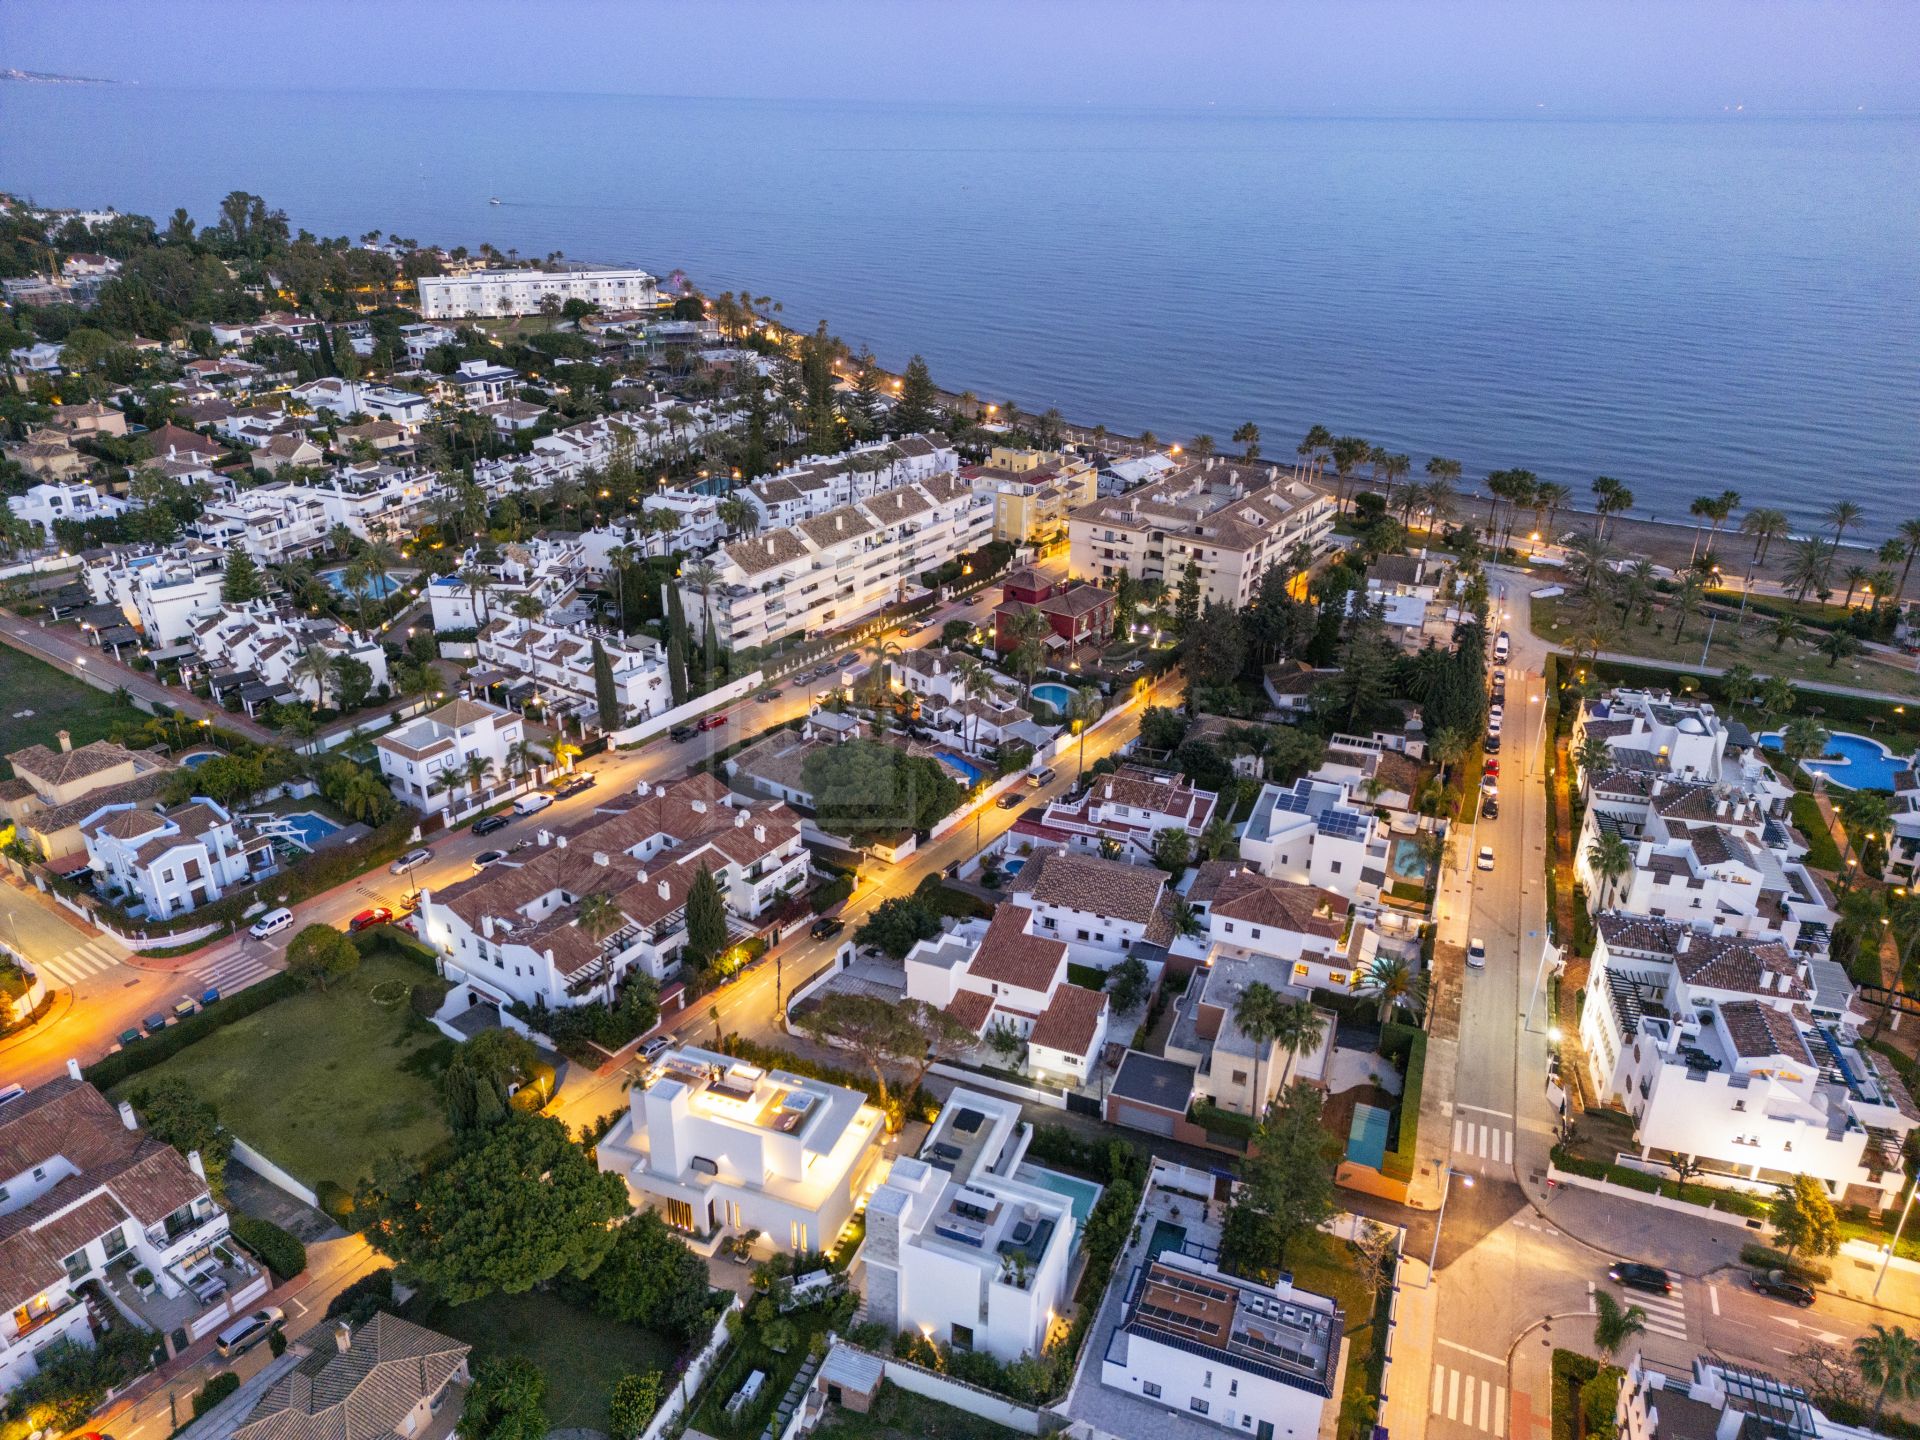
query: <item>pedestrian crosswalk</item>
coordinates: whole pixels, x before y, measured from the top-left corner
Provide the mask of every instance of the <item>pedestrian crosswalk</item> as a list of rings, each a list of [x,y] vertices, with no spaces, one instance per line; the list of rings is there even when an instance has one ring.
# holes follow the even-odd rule
[[[45,979],[71,988],[94,976],[100,975],[123,964],[121,953],[102,940],[88,940],[54,957],[33,962],[35,970]]]
[[[232,993],[276,971],[271,952],[263,951],[248,953],[235,951],[191,972],[196,983],[203,988],[210,987],[218,988],[224,993]]]
[[[1453,1150],[1455,1154],[1477,1157],[1498,1164],[1512,1164],[1514,1139],[1512,1130],[1496,1125],[1491,1125],[1456,1116],[1453,1129]]]
[[[1507,1390],[1504,1384],[1444,1365],[1434,1364],[1432,1377],[1431,1414],[1498,1437],[1505,1436]]]
[[[1684,1285],[1675,1280],[1672,1293],[1664,1295],[1641,1291],[1625,1292],[1617,1297],[1624,1307],[1638,1307],[1646,1317],[1644,1323],[1646,1332],[1682,1341],[1688,1340],[1684,1298]],[[1593,1286],[1589,1281],[1589,1312],[1598,1309],[1591,1297]]]

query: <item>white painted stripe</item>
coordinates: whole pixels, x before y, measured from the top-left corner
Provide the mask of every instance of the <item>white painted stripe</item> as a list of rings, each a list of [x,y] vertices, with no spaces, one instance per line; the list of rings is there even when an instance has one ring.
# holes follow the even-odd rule
[[[1710,1302],[1713,1314],[1717,1317],[1721,1314],[1718,1296],[1718,1287],[1710,1284],[1709,1289]]]
[[[1448,1372],[1446,1367],[1435,1365],[1433,1374],[1431,1413],[1439,1415],[1444,1400],[1445,1380]]]
[[[1491,1430],[1495,1436],[1502,1436],[1504,1432],[1506,1410],[1507,1390],[1505,1385],[1496,1387],[1494,1415]]]
[[[1514,1134],[1510,1129],[1502,1132],[1504,1147],[1504,1163],[1511,1165],[1514,1159]]]
[[[1503,1111],[1480,1106],[1456,1102],[1454,1109],[1459,1110],[1472,1111],[1476,1113],[1488,1115],[1503,1119],[1513,1119],[1511,1112]]]
[[[1480,1407],[1478,1428],[1485,1430],[1490,1428],[1491,1414],[1491,1398],[1492,1386],[1490,1381],[1484,1378],[1480,1382]]]
[[[1463,1131],[1466,1122],[1456,1117],[1454,1121],[1453,1130],[1452,1148],[1456,1153],[1464,1148],[1462,1139]]]
[[[1457,1371],[1450,1371],[1447,1411],[1448,1420],[1454,1420],[1458,1416],[1461,1373]]]
[[[1507,1362],[1505,1358],[1477,1350],[1446,1338],[1437,1338],[1436,1343],[1472,1356],[1504,1369]]]

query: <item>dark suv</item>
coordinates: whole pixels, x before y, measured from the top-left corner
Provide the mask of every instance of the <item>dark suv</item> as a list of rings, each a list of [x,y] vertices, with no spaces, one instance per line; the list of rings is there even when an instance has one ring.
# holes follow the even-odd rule
[[[1758,1292],[1803,1307],[1809,1307],[1815,1303],[1815,1293],[1811,1287],[1782,1270],[1774,1269],[1765,1271],[1754,1271],[1750,1278],[1753,1289]]]
[[[506,812],[483,817],[475,821],[471,827],[471,833],[477,836],[486,836],[506,827],[510,822],[510,817]]]

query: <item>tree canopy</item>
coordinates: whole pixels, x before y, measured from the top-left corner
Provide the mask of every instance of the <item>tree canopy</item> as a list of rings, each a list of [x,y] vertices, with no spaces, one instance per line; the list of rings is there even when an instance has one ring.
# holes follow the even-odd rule
[[[910,756],[898,748],[870,740],[860,739],[816,750],[805,758],[803,773],[806,790],[814,797],[817,821],[823,830],[858,841],[903,832],[923,832],[963,803],[965,792],[940,763],[926,756]]]

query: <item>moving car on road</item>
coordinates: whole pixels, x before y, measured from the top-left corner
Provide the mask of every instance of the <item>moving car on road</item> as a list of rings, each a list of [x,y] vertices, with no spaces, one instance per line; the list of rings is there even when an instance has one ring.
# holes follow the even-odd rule
[[[730,717],[727,712],[721,711],[706,716],[700,719],[695,727],[697,731],[704,732],[724,727],[727,723]]]
[[[670,742],[677,745],[693,738],[697,732],[695,726],[682,724],[672,727],[669,732]]]
[[[487,816],[475,821],[470,828],[472,834],[481,837],[494,833],[510,824],[512,818],[507,814],[501,813]]]
[[[1024,801],[1017,791],[1010,791],[999,798],[997,804],[999,808],[1005,810],[1016,808]]]
[[[497,849],[491,849],[482,852],[475,856],[472,863],[473,867],[476,872],[499,862],[507,857],[508,851]]]
[[[1633,1262],[1623,1262],[1610,1267],[1607,1273],[1609,1278],[1623,1287],[1662,1294],[1670,1294],[1673,1286],[1671,1277],[1667,1271],[1659,1267]]]
[[[1486,948],[1484,940],[1478,937],[1474,937],[1470,941],[1466,956],[1466,963],[1469,967],[1478,969],[1484,967],[1486,963]]]
[[[1813,1288],[1780,1269],[1752,1272],[1750,1279],[1753,1290],[1804,1308],[1813,1305],[1816,1297]]]
[[[813,922],[809,932],[811,937],[815,939],[830,938],[844,929],[844,921],[835,917],[821,917]]]
[[[218,1351],[223,1357],[230,1358],[244,1353],[266,1339],[270,1333],[284,1326],[285,1314],[278,1306],[268,1306],[245,1317],[219,1332],[216,1343]]]
[[[283,907],[269,911],[251,926],[249,932],[252,937],[258,939],[264,939],[292,926],[294,916],[291,910]]]
[[[523,817],[537,813],[552,805],[554,800],[553,796],[543,791],[534,791],[515,800],[511,809],[514,815]]]
[[[394,912],[387,906],[374,906],[363,910],[352,917],[348,923],[348,933],[354,933],[378,925],[390,923],[394,917]]]
[[[669,1036],[656,1036],[645,1043],[641,1048],[640,1054],[644,1061],[651,1063],[673,1046],[673,1042]]]
[[[591,772],[577,772],[562,781],[554,787],[553,793],[556,798],[563,799],[582,792],[597,784],[597,775]]]
[[[1495,868],[1494,851],[1492,845],[1484,845],[1479,849],[1477,861],[1477,868],[1482,871],[1491,871]]]

